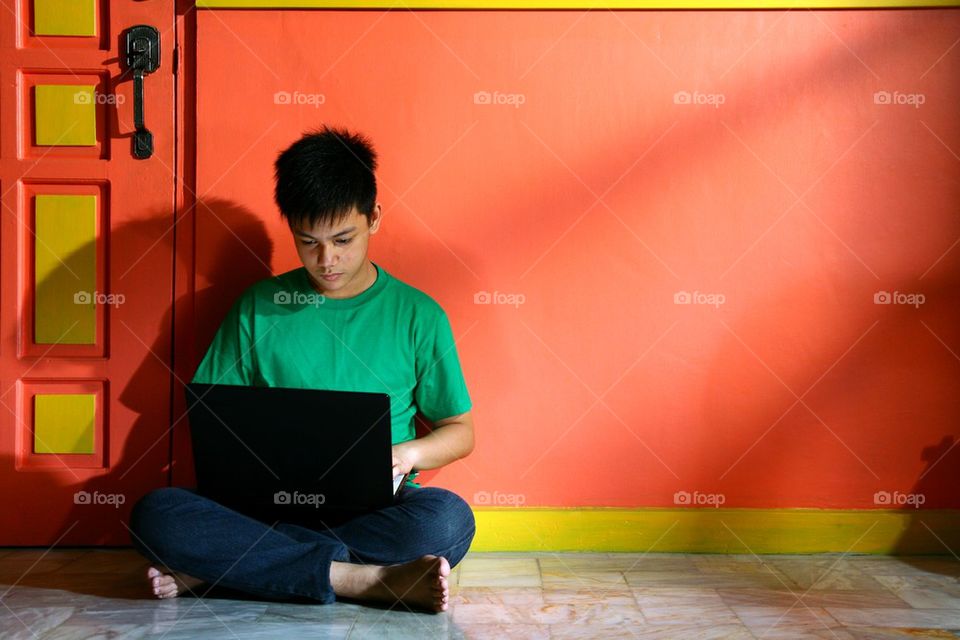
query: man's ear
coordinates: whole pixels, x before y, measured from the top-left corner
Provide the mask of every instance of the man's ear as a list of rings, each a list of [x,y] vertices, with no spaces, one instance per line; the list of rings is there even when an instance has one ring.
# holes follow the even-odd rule
[[[373,211],[371,215],[371,221],[370,226],[369,233],[372,234],[376,233],[379,228],[382,217],[382,210],[381,206],[379,202],[377,202],[374,207]]]

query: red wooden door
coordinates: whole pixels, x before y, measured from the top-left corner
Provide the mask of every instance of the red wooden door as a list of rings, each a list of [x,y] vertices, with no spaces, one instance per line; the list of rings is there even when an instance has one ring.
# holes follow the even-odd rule
[[[174,53],[176,40],[173,0],[138,2],[16,0],[13,10],[0,12],[0,242],[0,482],[4,507],[0,512],[0,545],[127,544],[130,538],[125,523],[132,503],[148,489],[168,483],[171,372],[170,363],[175,165]],[[160,32],[160,66],[144,80],[145,125],[153,134],[153,156],[136,160],[131,145],[134,120],[133,77],[124,71],[124,31],[137,24],[152,25]]]

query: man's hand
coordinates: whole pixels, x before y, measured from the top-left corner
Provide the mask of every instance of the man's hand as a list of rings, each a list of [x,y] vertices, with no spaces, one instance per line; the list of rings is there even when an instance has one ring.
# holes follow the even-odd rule
[[[406,442],[400,443],[392,446],[393,470],[393,476],[399,475],[411,472],[417,464],[418,459],[417,446],[414,439]]]
[[[461,415],[435,421],[431,432],[420,438],[393,445],[393,476],[415,469],[419,471],[438,468],[468,455],[472,451],[474,443],[472,415],[468,412]]]

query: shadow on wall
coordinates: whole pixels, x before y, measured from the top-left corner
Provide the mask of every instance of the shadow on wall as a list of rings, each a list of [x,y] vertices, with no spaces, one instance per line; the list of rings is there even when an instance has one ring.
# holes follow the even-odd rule
[[[2,543],[33,545],[57,541],[58,546],[77,544],[127,545],[130,536],[126,527],[133,504],[148,490],[169,484],[173,433],[190,439],[184,411],[183,384],[190,380],[178,380],[170,371],[172,327],[195,327],[196,362],[179,364],[176,370],[193,372],[222,319],[238,295],[253,282],[269,276],[273,247],[261,219],[243,207],[221,199],[198,203],[196,214],[198,224],[222,224],[231,230],[217,245],[197,248],[214,255],[197,263],[212,267],[196,274],[196,280],[207,284],[198,291],[184,293],[152,323],[133,311],[125,316],[123,307],[108,310],[108,348],[111,355],[108,384],[106,395],[108,421],[118,425],[106,438],[106,469],[95,477],[82,482],[85,470],[70,471],[67,460],[56,476],[43,472],[29,472],[30,497],[9,513],[10,533]],[[110,232],[112,269],[118,274],[140,256],[123,252],[147,247],[167,232],[171,214],[164,212],[114,227]],[[57,277],[77,271],[94,249],[86,245],[64,259],[57,272],[37,286],[37,296],[51,294]],[[132,273],[128,286],[136,286],[140,291],[124,291],[124,280],[110,282],[113,293],[124,293],[129,305],[154,293],[169,296],[169,290],[148,289],[149,281]],[[75,491],[121,496],[122,504],[76,504]],[[168,244],[149,257],[164,274],[158,287],[169,287],[170,248]],[[149,338],[145,339],[130,334],[139,326]],[[194,308],[204,317],[193,323]],[[150,273],[142,263],[134,270]],[[131,357],[141,358],[137,363],[127,361]],[[19,425],[23,428],[32,430],[32,425]],[[171,419],[171,392],[174,409]]]
[[[805,282],[777,283],[775,289],[784,293],[778,299],[769,292],[761,296],[763,309],[778,309],[780,323],[750,308],[730,324],[731,329],[714,362],[715,384],[708,388],[720,388],[731,361],[748,361],[776,397],[767,407],[756,401],[737,407],[737,424],[751,424],[750,434],[772,431],[756,444],[752,435],[745,445],[758,444],[727,476],[730,482],[749,468],[751,458],[762,458],[765,445],[777,451],[790,450],[799,467],[792,469],[777,463],[760,469],[781,471],[782,476],[762,478],[762,486],[771,487],[773,497],[796,488],[794,471],[800,473],[818,464],[830,467],[819,460],[828,451],[835,465],[859,469],[872,490],[861,497],[860,508],[872,506],[874,491],[886,489],[896,480],[881,466],[893,456],[907,462],[913,455],[903,446],[911,440],[909,434],[934,421],[943,430],[953,429],[960,418],[960,400],[951,390],[958,377],[950,354],[920,321],[935,318],[943,328],[960,322],[960,302],[956,301],[957,279],[955,273],[918,282],[899,282],[895,289],[923,291],[927,298],[922,317],[912,305],[874,305],[872,291],[855,284],[837,295],[857,297],[863,302],[817,316],[812,307],[825,307],[797,291],[816,296],[815,287]],[[775,345],[795,337],[798,344],[815,330],[821,333],[807,340],[813,345],[801,358],[783,359],[769,365],[772,374],[747,349],[758,351],[756,340]],[[849,501],[830,503],[849,491],[849,479],[834,473],[823,479],[813,479],[821,508],[850,508]],[[931,491],[927,507],[959,506],[955,494],[945,484]],[[722,410],[723,396],[710,397],[707,412],[716,413]],[[918,455],[924,438],[912,436]],[[783,411],[796,401],[795,394],[803,399],[786,415]],[[790,428],[804,430],[791,435]]]
[[[924,448],[920,457],[926,466],[906,498],[915,503],[924,502],[918,508],[905,507],[901,511],[908,515],[909,519],[892,553],[907,555],[921,550],[926,553],[956,557],[960,550],[957,545],[959,524],[956,511],[949,513],[925,512],[924,506],[930,504],[933,509],[948,507],[947,499],[955,494],[960,484],[960,448],[953,435],[943,436],[939,443]],[[960,577],[960,572],[954,567],[939,567],[953,577]],[[938,567],[923,567],[937,572]]]
[[[241,205],[222,199],[198,201],[195,212],[196,220],[194,227],[198,231],[204,226],[225,229],[224,233],[198,234],[197,255],[189,267],[195,270],[193,281],[198,290],[185,293],[178,298],[177,316],[173,324],[162,324],[168,331],[171,326],[181,331],[194,332],[193,336],[177,340],[180,346],[189,340],[189,352],[178,352],[184,361],[177,364],[176,370],[186,377],[182,380],[174,380],[173,403],[173,434],[172,457],[175,467],[171,472],[173,486],[190,486],[194,481],[192,454],[183,385],[189,381],[207,350],[225,316],[239,295],[252,284],[273,275],[271,266],[275,249],[262,219]],[[200,252],[210,255],[200,259]]]
[[[712,372],[700,400],[700,416],[710,416],[718,448],[696,447],[690,467],[698,470],[682,482],[705,493],[718,493],[727,496],[725,507],[751,508],[895,509],[906,517],[902,532],[879,534],[897,538],[887,543],[894,554],[952,554],[960,551],[960,523],[956,489],[960,484],[960,450],[952,434],[960,417],[960,399],[956,394],[956,362],[930,330],[942,332],[960,321],[956,275],[946,271],[941,277],[898,283],[897,289],[923,291],[928,300],[921,317],[915,307],[904,305],[875,305],[870,287],[851,285],[840,294],[862,297],[863,304],[836,306],[810,303],[816,289],[808,282],[777,283],[770,291],[754,292],[751,302],[728,319],[706,368]],[[793,338],[810,346],[801,357],[785,357],[784,342]],[[913,467],[918,456],[926,464],[911,488],[903,478],[903,469]],[[731,368],[741,370],[743,393],[731,392]],[[709,531],[705,522],[702,539],[690,541],[693,546],[715,540],[717,531]],[[729,552],[749,552],[731,536]],[[868,530],[851,532],[850,545]],[[760,363],[767,353],[776,354],[776,361]],[[931,436],[941,440],[929,445]]]

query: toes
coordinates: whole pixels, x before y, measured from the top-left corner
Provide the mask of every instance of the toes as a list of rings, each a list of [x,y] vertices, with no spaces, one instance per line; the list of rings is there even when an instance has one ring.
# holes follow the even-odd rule
[[[148,568],[147,574],[154,596],[163,599],[179,596],[182,591],[182,587],[171,573],[157,567],[152,566]]]
[[[153,585],[153,591],[156,593],[163,593],[169,591],[171,587],[176,586],[169,582],[161,582]]]
[[[176,584],[171,576],[162,574],[158,575],[152,576],[150,581],[152,590],[155,596],[160,597],[164,597],[172,590],[176,593]]]

